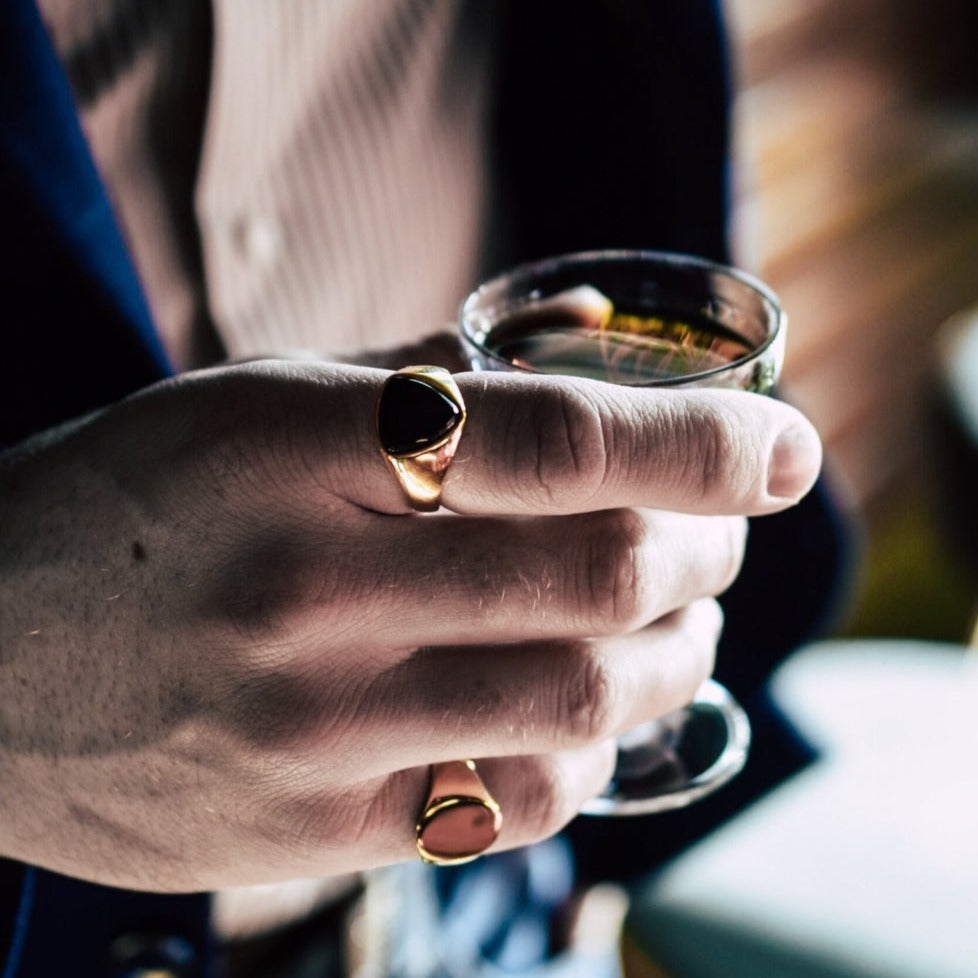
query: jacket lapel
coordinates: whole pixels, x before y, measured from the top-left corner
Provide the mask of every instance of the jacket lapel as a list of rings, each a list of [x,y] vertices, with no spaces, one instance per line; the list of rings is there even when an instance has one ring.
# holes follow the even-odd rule
[[[0,318],[0,446],[44,427],[104,404],[172,372],[156,332],[142,290],[79,125],[71,92],[32,0],[3,0],[0,8],[0,158],[0,195],[4,216],[0,245],[0,282],[4,291],[4,310]]]

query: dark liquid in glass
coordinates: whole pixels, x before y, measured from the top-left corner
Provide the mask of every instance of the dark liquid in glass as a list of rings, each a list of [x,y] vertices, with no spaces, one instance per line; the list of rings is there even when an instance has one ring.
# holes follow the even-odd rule
[[[673,381],[693,374],[722,367],[751,354],[752,346],[738,334],[707,318],[695,319],[662,313],[632,312],[616,308],[601,326],[578,320],[565,309],[553,313],[529,304],[525,311],[517,311],[492,328],[483,341],[487,351],[516,366],[541,372],[587,377],[622,384]]]

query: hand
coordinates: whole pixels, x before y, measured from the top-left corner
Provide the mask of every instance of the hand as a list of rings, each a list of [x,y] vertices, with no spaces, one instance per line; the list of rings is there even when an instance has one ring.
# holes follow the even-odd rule
[[[421,517],[409,511],[375,444],[374,409],[384,374],[377,370],[264,361],[185,375],[5,454],[0,465],[0,852],[96,882],[157,890],[187,890],[355,870],[413,857],[413,822],[425,795],[430,762],[472,756],[506,816],[497,848],[525,844],[558,830],[611,774],[614,734],[685,702],[710,669],[720,621],[712,597],[729,585],[743,556],[744,515],[776,511],[799,499],[815,478],[821,451],[812,428],[795,410],[771,400],[734,392],[651,392],[558,378],[481,374],[459,376],[470,416],[443,491],[447,512]]]

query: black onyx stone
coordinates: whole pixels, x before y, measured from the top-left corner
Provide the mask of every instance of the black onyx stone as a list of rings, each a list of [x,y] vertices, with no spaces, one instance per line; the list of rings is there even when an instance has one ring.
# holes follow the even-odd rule
[[[422,380],[405,374],[394,374],[387,380],[379,403],[377,421],[379,439],[384,450],[391,455],[404,455],[420,452],[437,444],[457,426],[461,419],[461,408],[451,398]]]

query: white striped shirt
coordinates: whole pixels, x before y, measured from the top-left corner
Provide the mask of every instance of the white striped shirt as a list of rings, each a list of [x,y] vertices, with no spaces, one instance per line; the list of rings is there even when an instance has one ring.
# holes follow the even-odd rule
[[[404,343],[454,320],[458,302],[477,276],[481,244],[489,34],[470,30],[471,5],[444,0],[214,0],[213,47],[206,105],[208,25],[201,0],[39,0],[79,98],[83,125],[116,208],[165,343],[180,366],[204,364],[217,353],[206,332],[215,327],[228,357],[239,358],[299,347],[337,356]]]

